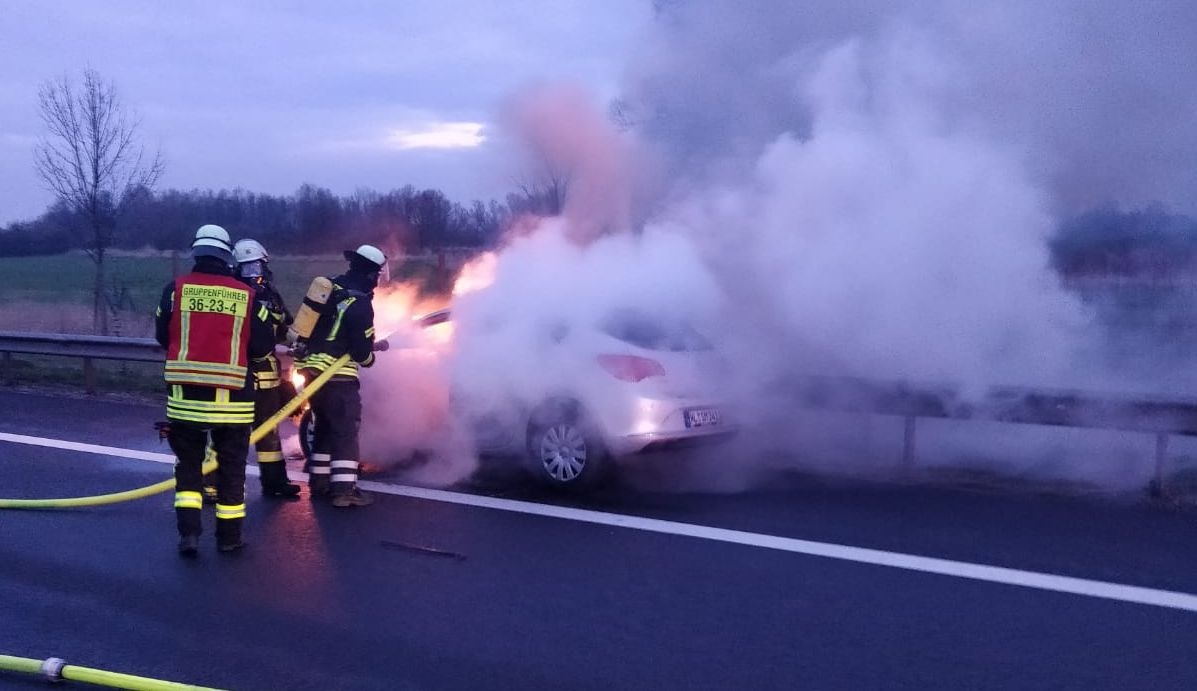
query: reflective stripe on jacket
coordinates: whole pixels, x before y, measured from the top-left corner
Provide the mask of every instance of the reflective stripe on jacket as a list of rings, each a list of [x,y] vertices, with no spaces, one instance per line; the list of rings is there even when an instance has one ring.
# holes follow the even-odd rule
[[[333,378],[358,378],[360,367],[371,367],[374,363],[374,317],[371,293],[358,290],[344,286],[350,276],[341,276],[334,280],[333,291],[310,336],[307,340],[308,355],[301,361],[296,363],[296,368],[316,373],[323,372],[333,365],[341,356],[348,354],[352,358],[337,370]]]

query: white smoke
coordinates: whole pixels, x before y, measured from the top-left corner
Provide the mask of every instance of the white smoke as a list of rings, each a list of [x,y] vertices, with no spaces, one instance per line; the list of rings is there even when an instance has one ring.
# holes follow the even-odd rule
[[[1084,359],[1093,333],[1086,310],[1059,286],[1049,267],[1046,243],[1061,210],[1108,198],[1173,198],[1194,171],[1177,167],[1152,168],[1151,154],[1170,145],[1139,124],[1129,125],[1136,143],[1115,148],[1126,169],[1116,176],[1089,169],[1115,163],[1096,144],[1120,117],[1098,109],[1103,99],[1031,64],[1034,56],[1062,55],[1051,20],[1076,19],[1063,10],[988,3],[849,3],[823,13],[787,6],[770,15],[750,3],[668,3],[654,40],[628,72],[632,131],[620,131],[577,89],[533,89],[515,101],[506,121],[529,154],[518,165],[569,182],[561,218],[525,220],[497,254],[493,284],[455,300],[453,352],[436,367],[412,369],[435,379],[437,391],[466,388],[479,409],[518,411],[576,382],[577,363],[547,356],[546,335],[590,328],[612,309],[631,304],[664,314],[683,314],[716,340],[731,369],[718,383],[732,412],[749,429],[736,449],[695,465],[722,488],[741,488],[772,463],[865,471],[893,461],[902,433],[891,421],[797,412],[775,385],[793,374],[838,374],[950,384],[969,397],[994,384],[1097,387],[1121,380]],[[1032,440],[1019,447],[1020,465],[999,459],[993,430],[941,435],[940,448],[949,461],[1119,485],[1144,474],[1136,441],[1117,437],[1101,444],[1113,462],[1102,472],[1063,452],[1058,438]],[[1126,39],[1090,49],[1106,57],[1130,53],[1162,18],[1149,12]],[[1159,63],[1118,64],[1115,85]],[[1106,2],[1093,30],[1113,27],[1119,14]],[[1004,76],[1027,86],[1025,95],[999,79]]]
[[[802,358],[784,366],[874,377],[951,381],[975,390],[992,383],[1059,383],[1072,367],[1076,332],[1084,323],[1079,305],[1058,288],[1048,266],[1046,239],[1053,225],[1042,193],[1033,186],[1017,158],[996,143],[949,128],[936,110],[936,61],[908,39],[877,45],[855,40],[827,50],[799,92],[811,113],[810,133],[804,140],[785,132],[767,147],[747,179],[706,188],[663,213],[669,225],[690,228],[710,262],[765,336],[730,346],[757,348],[761,342],[777,344],[779,353]],[[780,371],[777,357],[758,358],[773,375]]]

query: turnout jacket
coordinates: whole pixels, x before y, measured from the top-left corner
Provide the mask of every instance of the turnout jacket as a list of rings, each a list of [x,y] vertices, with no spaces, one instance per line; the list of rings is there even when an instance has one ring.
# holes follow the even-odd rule
[[[248,365],[250,359],[267,356],[274,344],[270,326],[252,308],[252,290],[233,277],[231,269],[218,260],[200,257],[191,272],[165,285],[156,313],[155,336],[160,345],[167,350],[165,377],[168,388],[167,417],[172,420],[203,424],[253,424],[254,394],[253,377]]]
[[[361,276],[351,271],[333,279],[333,290],[307,342],[307,355],[298,366],[302,369],[317,372],[323,372],[342,356],[348,354],[351,359],[337,371],[333,378],[358,378],[359,367],[371,367],[374,363],[375,357],[373,351],[375,338],[374,313],[372,305],[373,287]]]
[[[272,345],[286,342],[287,328],[294,321],[281,296],[269,282],[259,284],[249,283],[250,291],[255,291],[253,309],[257,319],[266,323],[271,331],[272,347],[264,357],[251,357],[250,368],[254,375],[257,389],[269,389],[279,387],[281,382],[280,366]]]

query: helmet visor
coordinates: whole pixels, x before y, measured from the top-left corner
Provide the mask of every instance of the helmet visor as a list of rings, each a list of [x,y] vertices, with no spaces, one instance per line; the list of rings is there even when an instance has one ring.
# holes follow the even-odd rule
[[[259,259],[254,261],[239,263],[239,274],[244,278],[262,278],[265,274],[264,262]]]

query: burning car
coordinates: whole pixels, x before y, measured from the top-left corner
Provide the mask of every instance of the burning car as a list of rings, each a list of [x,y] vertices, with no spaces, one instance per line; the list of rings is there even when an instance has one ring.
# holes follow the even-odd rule
[[[714,390],[714,374],[720,363],[709,341],[684,322],[662,320],[633,309],[613,311],[597,324],[572,325],[561,319],[543,323],[537,342],[529,347],[528,357],[535,359],[537,371],[550,374],[535,385],[513,380],[526,369],[497,361],[484,382],[471,381],[469,375],[454,377],[451,399],[454,409],[467,420],[479,452],[523,458],[528,469],[542,481],[556,487],[585,486],[601,476],[611,460],[648,452],[724,440],[736,432]],[[451,311],[441,309],[420,319],[426,329],[439,329],[451,324]]]
[[[374,444],[378,458],[414,454],[423,457],[457,455],[463,448],[487,457],[516,459],[540,481],[558,488],[586,487],[619,461],[650,452],[725,440],[737,431],[717,390],[721,360],[711,343],[681,315],[687,301],[656,300],[652,308],[646,292],[602,290],[598,299],[578,300],[575,293],[545,290],[540,282],[512,285],[510,277],[519,273],[518,262],[509,267],[508,282],[496,281],[498,255],[486,252],[465,265],[456,279],[450,306],[412,317],[421,311],[414,291],[400,285],[375,296],[376,327],[393,345],[363,380],[363,398],[374,398],[365,408],[362,439],[385,437],[385,444]],[[311,428],[309,416],[301,441]]]
[[[559,488],[586,488],[604,475],[616,461],[649,452],[716,442],[729,438],[737,431],[714,390],[714,377],[720,361],[709,341],[685,322],[664,320],[634,309],[613,311],[596,324],[572,325],[563,319],[543,322],[526,350],[496,349],[485,366],[449,367],[449,406],[468,431],[479,454],[517,460],[542,483]],[[437,357],[452,359],[457,345],[452,309],[440,309],[414,320],[422,341],[415,348],[437,351]],[[310,414],[301,422],[301,440],[309,441],[312,426]],[[521,352],[521,362],[512,362],[512,352]],[[492,334],[482,333],[476,336],[485,340]],[[528,376],[533,366],[538,376]]]

